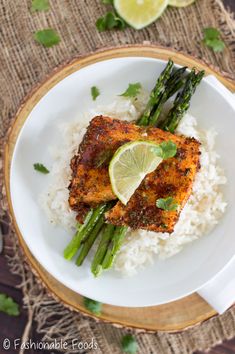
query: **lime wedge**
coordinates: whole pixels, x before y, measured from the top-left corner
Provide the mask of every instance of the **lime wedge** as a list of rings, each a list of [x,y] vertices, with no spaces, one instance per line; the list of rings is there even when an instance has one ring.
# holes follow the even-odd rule
[[[109,174],[112,187],[114,193],[125,206],[146,175],[154,171],[162,161],[162,158],[157,155],[153,148],[159,145],[154,143],[146,141],[136,141],[134,142],[126,143],[117,150],[112,159],[109,166]]]
[[[196,1],[194,0],[169,0],[169,4],[170,6],[181,7],[185,7],[192,4],[192,3]]]
[[[131,26],[136,29],[141,29],[145,27],[154,21],[161,16],[163,12],[166,8],[168,4],[168,0],[114,0],[114,6],[119,15]]]

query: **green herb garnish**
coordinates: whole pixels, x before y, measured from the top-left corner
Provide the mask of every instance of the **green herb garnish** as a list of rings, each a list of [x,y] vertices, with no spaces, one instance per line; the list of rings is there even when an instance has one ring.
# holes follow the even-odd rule
[[[87,309],[92,313],[96,315],[100,315],[101,313],[102,305],[103,304],[99,302],[88,298],[84,297],[84,305],[86,308]]]
[[[221,52],[225,48],[225,44],[223,40],[221,39],[221,35],[218,29],[214,28],[207,28],[203,29],[203,31],[204,35],[203,42],[206,46],[210,48],[215,52]]]
[[[137,352],[138,348],[138,344],[134,336],[130,334],[126,334],[128,335],[124,335],[122,339],[121,344],[123,352],[130,354],[135,354]]]
[[[164,210],[169,211],[176,211],[178,209],[178,205],[174,199],[175,198],[169,197],[165,198],[163,198],[157,199],[156,204],[157,207]]]
[[[36,163],[33,165],[35,170],[44,174],[48,174],[50,172],[43,164],[39,163]]]
[[[102,0],[102,3],[106,5],[110,5],[108,4],[113,5],[113,0]]]
[[[0,311],[5,313],[11,316],[18,316],[20,312],[19,311],[19,305],[10,297],[5,294],[1,293],[0,294]]]
[[[153,150],[157,155],[163,159],[167,159],[175,156],[177,152],[177,147],[175,143],[171,141],[166,141],[168,142],[163,142],[155,147],[152,148],[152,152]]]
[[[100,93],[99,89],[95,86],[91,87],[91,94],[94,101],[96,100],[96,99],[100,94]]]
[[[48,11],[50,6],[48,0],[32,0],[31,11]]]
[[[99,18],[96,22],[96,26],[99,32],[104,32],[102,31],[110,30],[114,29],[121,30],[125,29],[127,25],[126,25],[125,21],[116,14],[113,12],[109,12],[104,16]]]
[[[142,87],[140,83],[136,83],[132,84],[129,84],[129,85],[125,92],[120,95],[120,96],[129,97],[135,97],[140,93],[141,87]]]
[[[51,29],[43,29],[45,30],[41,30],[35,33],[34,34],[34,39],[39,43],[46,47],[51,47],[59,43],[60,42],[60,38],[58,34],[55,30]]]

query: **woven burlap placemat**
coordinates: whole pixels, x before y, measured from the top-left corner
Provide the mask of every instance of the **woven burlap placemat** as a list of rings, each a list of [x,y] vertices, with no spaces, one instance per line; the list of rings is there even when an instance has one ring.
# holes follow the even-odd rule
[[[48,342],[63,338],[68,343],[75,338],[85,342],[94,337],[99,345],[95,353],[120,353],[119,345],[121,337],[125,331],[103,323],[97,323],[93,320],[76,313],[72,312],[52,298],[33,274],[20,250],[12,227],[9,222],[8,211],[3,185],[2,162],[3,141],[19,104],[25,95],[54,68],[62,63],[76,56],[86,54],[95,50],[110,46],[148,42],[164,45],[195,55],[216,66],[227,75],[234,78],[235,68],[235,25],[233,17],[223,6],[221,0],[197,0],[195,4],[184,9],[169,8],[157,22],[142,31],[137,31],[130,29],[123,31],[98,33],[95,26],[95,20],[105,12],[105,8],[99,0],[51,0],[51,9],[47,12],[30,13],[30,0],[0,0],[0,94],[1,124],[0,128],[1,142],[0,161],[1,177],[1,220],[9,223],[9,237],[12,242],[12,251],[5,250],[10,256],[9,262],[12,272],[20,275],[22,280],[21,286],[24,297],[24,302],[29,314],[29,321],[25,330],[24,339],[28,338],[33,318],[36,322],[38,332],[42,333],[44,341]],[[155,334],[138,333],[138,341],[141,353],[181,353],[191,353],[196,350],[203,350],[235,335],[235,309],[231,309],[223,315],[212,319],[201,325],[183,332],[172,334],[159,332]],[[201,44],[202,34],[202,29],[209,26],[220,28],[223,38],[226,43],[226,49],[221,53],[216,54]],[[49,27],[55,28],[61,36],[60,44],[52,48],[47,49],[34,42],[32,32]],[[66,353],[79,351],[70,349]]]

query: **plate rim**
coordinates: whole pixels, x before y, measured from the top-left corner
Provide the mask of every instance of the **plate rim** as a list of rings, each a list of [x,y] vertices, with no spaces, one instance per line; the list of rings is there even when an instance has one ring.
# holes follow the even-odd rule
[[[219,70],[214,66],[207,63],[202,60],[185,53],[179,52],[173,49],[154,45],[144,45],[138,44],[136,45],[130,45],[107,48],[90,53],[83,56],[78,56],[59,65],[53,69],[50,73],[46,75],[44,79],[34,86],[30,92],[25,96],[20,105],[13,118],[5,139],[3,168],[4,172],[4,179],[6,190],[6,195],[13,226],[20,245],[24,252],[25,257],[27,261],[32,267],[34,274],[39,278],[41,282],[53,296],[69,308],[97,320],[107,322],[119,327],[134,328],[140,331],[146,331],[153,332],[157,330],[174,331],[184,330],[195,325],[205,321],[217,314],[214,310],[209,311],[206,316],[199,321],[189,323],[184,327],[181,326],[170,329],[158,328],[152,330],[148,328],[142,328],[123,322],[109,320],[103,316],[96,316],[90,313],[84,308],[78,304],[76,308],[57,295],[50,285],[44,272],[48,273],[50,277],[54,279],[50,273],[43,268],[33,256],[29,250],[18,227],[13,208],[10,192],[10,171],[12,155],[19,134],[32,109],[45,94],[44,93],[37,96],[37,92],[45,85],[48,84],[47,92],[59,82],[72,73],[86,66],[95,63],[113,58],[130,57],[142,57],[160,59],[167,59],[170,57],[177,63],[181,63],[186,60],[201,69],[205,69],[207,74],[213,74],[230,90],[235,91],[235,81],[227,74]],[[21,114],[28,101],[34,97],[35,95],[35,101],[31,108],[22,120]],[[66,68],[66,74],[62,78],[58,77]],[[19,122],[22,124],[18,127]],[[153,306],[159,307],[164,305]],[[60,282],[56,280],[60,285]]]

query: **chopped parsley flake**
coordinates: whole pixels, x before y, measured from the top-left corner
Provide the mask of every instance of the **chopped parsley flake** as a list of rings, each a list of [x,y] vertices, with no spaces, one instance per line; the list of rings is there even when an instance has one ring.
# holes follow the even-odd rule
[[[48,11],[50,6],[48,0],[32,0],[31,11]]]
[[[33,165],[35,170],[44,174],[48,174],[50,172],[43,164],[39,163],[36,163]]]
[[[99,302],[88,298],[84,297],[84,305],[88,311],[89,310],[92,313],[96,315],[100,315],[101,313],[102,305],[103,304]]]
[[[129,85],[125,92],[120,95],[120,96],[127,97],[135,97],[140,93],[141,87],[142,87],[140,83],[138,82],[139,83],[129,84]]]
[[[163,198],[157,199],[156,204],[157,207],[164,210],[169,211],[176,211],[178,209],[178,205],[174,199],[175,198],[169,197],[165,198]]]
[[[206,46],[210,48],[215,52],[221,52],[225,48],[225,44],[223,40],[221,39],[221,35],[218,29],[210,27],[211,28],[207,28],[203,29],[204,36],[203,41],[203,42]]]
[[[3,312],[11,316],[18,316],[20,312],[19,311],[19,305],[10,297],[5,294],[1,293],[0,294],[0,312]]]
[[[91,88],[91,92],[92,98],[95,102],[96,98],[100,95],[100,93],[99,89],[95,86],[94,86],[92,87]]]
[[[116,29],[117,30],[122,30],[126,28],[127,26],[127,25],[123,19],[119,17],[116,13],[112,12],[108,12],[102,17],[98,18],[96,22],[96,26],[98,31],[101,32],[108,30]]]
[[[126,334],[128,335],[124,335],[121,342],[122,349],[124,353],[133,354],[135,354],[137,352],[138,348],[138,344],[134,336],[130,334]]]
[[[152,152],[153,150],[157,155],[163,159],[167,159],[175,156],[177,152],[177,147],[175,143],[171,141],[165,141],[155,147],[152,148]]]
[[[43,29],[45,30],[41,30],[34,33],[34,40],[46,47],[51,47],[59,43],[60,42],[60,38],[58,34],[55,30],[51,29]]]

